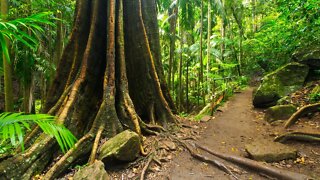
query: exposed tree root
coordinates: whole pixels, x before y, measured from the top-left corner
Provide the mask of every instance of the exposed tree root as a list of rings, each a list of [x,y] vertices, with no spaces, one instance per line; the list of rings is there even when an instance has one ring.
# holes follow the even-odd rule
[[[151,152],[149,155],[148,159],[141,173],[140,180],[144,180],[145,178],[146,173],[149,168],[150,165],[154,158],[155,154],[155,152]]]
[[[283,143],[289,140],[298,140],[303,141],[316,142],[320,142],[320,133],[316,133],[300,132],[289,132],[291,133],[286,133],[275,138],[274,141]]]
[[[42,165],[44,164],[48,164],[48,163],[50,160],[50,156],[46,155],[48,154],[44,154],[39,158],[37,159],[23,175],[21,179],[32,179],[33,176],[39,174],[44,170],[45,166]]]
[[[71,84],[70,86],[66,88],[66,89],[61,96],[55,105],[49,110],[47,114],[54,115],[61,106],[65,100],[67,96],[70,92],[72,88]]]
[[[92,148],[93,141],[94,139],[94,135],[90,133],[88,133],[79,140],[74,147],[65,154],[59,161],[55,163],[53,167],[45,174],[44,179],[53,179],[57,177],[71,165],[76,160],[80,157],[85,155],[89,153]]]
[[[176,141],[189,151],[190,155],[195,158],[199,160],[204,162],[209,163],[215,166],[235,179],[239,179],[228,167],[221,162],[217,160],[213,159],[211,159],[205,156],[195,152],[187,143],[177,138],[170,135],[168,136]]]
[[[301,108],[290,117],[285,124],[285,128],[287,128],[292,125],[301,117],[309,113],[310,113],[314,112],[319,111],[320,105],[320,103],[314,103],[316,104],[312,104],[304,106]]]
[[[312,179],[312,178],[306,175],[288,171],[279,169],[265,165],[259,162],[245,158],[233,155],[228,155],[213,151],[206,147],[196,144],[196,148],[197,147],[211,154],[220,158],[231,162],[240,165],[245,166],[251,169],[264,174],[283,180],[305,180]]]
[[[89,165],[93,164],[95,161],[98,148],[99,144],[102,134],[103,130],[104,130],[105,126],[103,123],[99,128],[96,136],[94,142],[91,153],[89,160]]]
[[[1,161],[0,166],[0,177],[2,177],[5,179],[17,179],[21,178],[24,174],[25,172],[29,172],[39,168],[37,167],[32,166],[38,159],[43,157],[44,154],[50,158],[52,156],[53,152],[55,149],[55,144],[52,138],[44,134],[43,133],[36,141],[33,146],[28,149],[24,152],[18,154],[3,161]],[[45,164],[40,164],[41,166],[45,166]]]

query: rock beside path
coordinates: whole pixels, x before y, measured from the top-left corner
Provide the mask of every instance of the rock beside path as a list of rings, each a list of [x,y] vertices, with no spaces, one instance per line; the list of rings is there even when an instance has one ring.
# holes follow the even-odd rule
[[[73,180],[110,180],[110,177],[104,168],[104,166],[103,162],[99,161],[95,161],[92,165],[85,167],[74,174],[76,175],[73,176]]]
[[[274,106],[267,109],[265,114],[264,118],[267,122],[271,123],[275,121],[282,120],[286,120],[291,117],[291,115],[295,113],[297,108],[293,105],[276,105],[278,106]]]
[[[135,160],[137,157],[140,151],[140,138],[138,134],[132,131],[128,130],[127,130],[120,133],[103,144],[100,151],[99,150],[99,155],[98,159],[103,161],[103,162],[108,164],[109,162],[118,161],[126,162]]]
[[[314,48],[310,48],[306,50],[302,50],[294,53],[293,56],[293,60],[294,60],[300,63],[308,65],[311,69],[320,69],[320,49]]]
[[[289,159],[295,159],[297,156],[297,150],[291,147],[276,142],[264,140],[261,140],[254,142],[245,146],[246,150],[248,153],[250,158],[251,158],[258,161],[273,162],[278,162],[282,160]]]
[[[277,101],[283,97],[297,90],[302,87],[305,81],[309,71],[309,67],[306,65],[298,63],[290,63],[286,65],[269,74],[264,77],[262,83],[254,93],[253,96],[253,106],[261,108],[270,107],[276,105]]]

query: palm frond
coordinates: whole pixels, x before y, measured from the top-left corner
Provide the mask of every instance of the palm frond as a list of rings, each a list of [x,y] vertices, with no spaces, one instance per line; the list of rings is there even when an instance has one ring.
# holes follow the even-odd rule
[[[44,25],[48,25],[53,27],[56,25],[51,21],[56,20],[50,16],[53,14],[49,12],[45,12],[43,13],[35,14],[25,18],[19,18],[11,21],[5,22],[0,19],[0,43],[3,55],[4,55],[6,59],[10,64],[10,57],[8,52],[8,48],[6,43],[6,39],[12,41],[16,41],[20,42],[31,49],[36,49],[39,43],[39,39],[35,38],[37,33],[44,33],[45,31],[42,26]],[[31,33],[26,33],[26,32],[30,32]]]
[[[43,131],[45,133],[55,138],[57,141],[62,151],[62,152],[66,152],[68,149],[72,148],[77,140],[73,134],[66,128],[62,125],[56,124],[56,117],[51,115],[43,114],[34,114],[12,113],[7,112],[0,114],[0,136],[2,136],[2,141],[10,140],[10,143],[14,146],[19,144],[24,151],[24,144],[23,140],[25,135],[26,130],[30,130],[30,124],[34,123],[38,125]]]

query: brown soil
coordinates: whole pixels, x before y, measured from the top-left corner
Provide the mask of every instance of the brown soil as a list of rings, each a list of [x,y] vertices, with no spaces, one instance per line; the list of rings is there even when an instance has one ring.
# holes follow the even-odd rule
[[[263,120],[264,113],[262,109],[255,109],[252,105],[252,89],[248,88],[241,93],[235,95],[217,111],[214,117],[209,117],[203,118],[206,122],[196,122],[189,119],[179,119],[185,126],[174,130],[170,134],[180,139],[192,142],[196,141],[199,145],[204,145],[215,151],[242,156],[248,156],[244,148],[246,144],[261,139],[272,142],[276,136],[286,132],[295,130],[313,132],[320,132],[320,117],[319,113],[314,116],[310,119],[306,118],[302,119],[289,130],[285,130],[282,123],[276,123],[279,125],[271,125]],[[155,152],[155,156],[158,163],[154,161],[150,164],[147,172],[146,179],[152,179],[160,180],[164,179],[173,180],[194,180],[217,179],[217,180],[232,179],[231,177],[215,167],[192,158],[185,148],[178,146],[178,143],[165,133],[158,136],[150,136],[145,140],[146,152]],[[320,177],[320,148],[319,143],[312,143],[291,141],[286,144],[295,148],[299,151],[299,158],[295,159],[282,161],[277,163],[270,163],[268,164],[279,168],[301,173],[315,177]],[[148,159],[148,157],[139,157],[136,161],[129,164],[122,165],[118,168],[112,169],[107,169],[112,179],[140,179],[141,172]],[[198,151],[202,154],[213,159],[218,159],[228,167],[241,179],[252,179],[256,180],[271,178],[253,171],[252,171],[217,158],[202,151]],[[75,170],[64,178],[67,179],[74,173]]]
[[[242,156],[246,156],[245,144],[261,139],[272,141],[276,135],[289,131],[284,129],[282,124],[275,126],[271,126],[263,120],[263,110],[254,109],[252,105],[252,89],[250,88],[232,97],[220,110],[213,119],[206,123],[200,123],[200,138],[198,138],[198,143],[206,146],[213,150],[229,154],[233,154]],[[172,161],[165,172],[159,173],[156,179],[163,179],[164,175],[174,180],[183,179],[193,180],[204,179],[231,179],[230,177],[215,167],[199,161],[191,157],[188,152],[182,150]],[[316,177],[320,177],[320,148],[319,143],[293,142],[287,144],[299,150],[299,158],[297,159],[284,161],[270,164],[270,165],[296,172],[298,172]],[[240,179],[268,179],[268,177],[221,160],[233,169]],[[290,130],[320,131],[319,124],[319,115],[310,120],[304,119]],[[216,157],[205,154],[209,157],[214,158]]]

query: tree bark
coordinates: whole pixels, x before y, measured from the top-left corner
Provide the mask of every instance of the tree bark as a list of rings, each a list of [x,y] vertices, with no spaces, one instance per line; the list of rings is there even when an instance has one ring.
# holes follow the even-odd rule
[[[205,102],[205,95],[203,91],[203,25],[204,17],[203,19],[204,13],[204,5],[203,0],[201,0],[201,20],[200,24],[201,22],[200,33],[200,62],[199,79],[199,87],[198,85],[199,91],[198,89],[199,96],[202,96],[203,100],[203,105],[207,104]]]
[[[12,71],[12,67],[10,62],[10,59],[7,59],[3,54],[3,65],[4,81],[4,85],[5,103],[5,111],[9,112],[14,110],[13,94]],[[8,12],[9,9],[8,0],[1,0],[1,15],[3,16],[2,18],[6,19]],[[9,44],[7,40],[7,46],[9,50]]]
[[[173,83],[175,82],[171,81],[173,75],[172,74],[173,70],[173,66],[175,57],[175,49],[176,31],[176,27],[178,16],[178,1],[177,3],[174,7],[169,9],[169,14],[170,20],[169,18],[170,28],[170,41],[169,58],[169,63],[168,78],[167,82],[168,82],[169,87],[172,87],[171,84],[175,84]]]
[[[211,10],[211,3],[212,2],[208,1],[208,25],[207,34],[208,32],[207,37],[207,62],[206,71],[207,69],[206,76],[206,80],[207,84],[206,88],[206,92],[209,93],[211,88],[210,87],[209,77],[210,71],[210,66],[211,52],[210,54],[211,46],[210,41],[212,29],[212,25]]]
[[[64,51],[58,69],[57,73],[49,92],[44,110],[58,117],[57,123],[65,124],[79,139],[74,148],[70,150],[57,161],[44,175],[44,179],[52,179],[57,177],[78,160],[87,160],[90,153],[90,163],[94,159],[99,138],[110,137],[120,132],[124,129],[131,129],[136,132],[142,137],[142,132],[150,132],[147,123],[154,123],[165,126],[169,123],[175,122],[175,118],[171,110],[173,104],[164,79],[160,56],[160,46],[157,21],[155,0],[111,0],[106,3],[102,0],[78,0],[75,24],[69,42]],[[26,151],[0,162],[0,176],[10,179],[19,178],[26,173],[32,176],[38,171],[42,171],[51,161],[57,146],[52,138],[43,134],[34,137],[35,141]],[[8,165],[14,163],[14,166]]]

